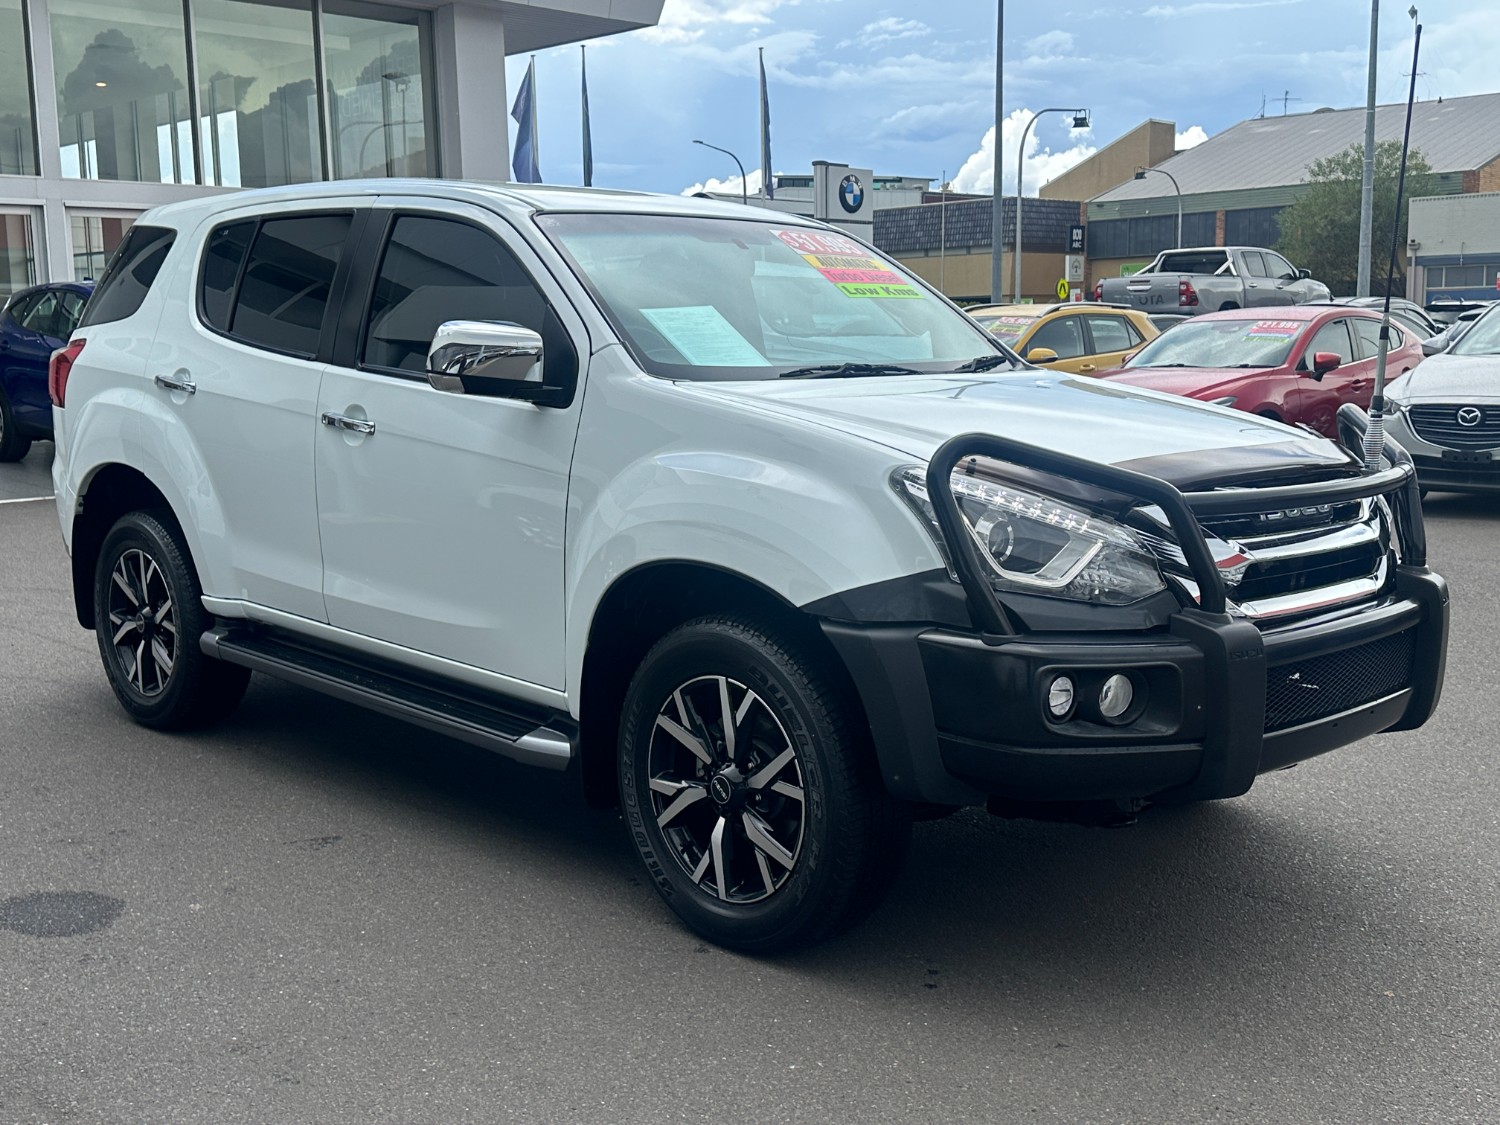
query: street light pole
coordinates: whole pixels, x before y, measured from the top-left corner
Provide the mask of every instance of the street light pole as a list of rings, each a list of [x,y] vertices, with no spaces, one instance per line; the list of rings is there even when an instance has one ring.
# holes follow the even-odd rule
[[[740,171],[741,181],[742,204],[748,205],[748,198],[744,166],[738,157],[731,151],[695,138],[692,143],[703,146],[728,155],[734,160]]]
[[[1176,249],[1182,249],[1182,195],[1180,187],[1172,174],[1160,168],[1143,167],[1137,169],[1134,176],[1135,180],[1144,180],[1148,173],[1162,174],[1172,182],[1176,194],[1177,204]]]
[[[1074,118],[1073,129],[1088,128],[1089,114],[1088,109],[1073,109],[1050,107],[1037,112],[1023,130],[1018,150],[1017,185],[1017,194],[1015,212],[1015,243],[1013,251],[1014,273],[1014,285],[1013,300],[1017,303],[1021,301],[1022,267],[1022,202],[1025,143],[1031,128],[1042,115],[1050,113],[1071,113]]]
[[[1003,22],[1004,0],[997,0],[997,23],[995,65],[995,87],[993,167],[991,294],[991,301],[998,303],[1002,300],[1003,204],[1002,171],[1002,132],[1003,112],[1002,89]]]

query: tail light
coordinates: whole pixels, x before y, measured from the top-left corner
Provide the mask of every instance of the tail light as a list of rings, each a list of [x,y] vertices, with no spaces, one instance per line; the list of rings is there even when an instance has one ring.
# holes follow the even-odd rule
[[[1097,282],[1092,292],[1093,300],[1097,302],[1102,302],[1103,298],[1103,289],[1102,280]]]
[[[51,402],[59,408],[65,407],[66,389],[71,369],[86,344],[84,339],[76,339],[52,353],[49,363],[48,374],[48,389]]]
[[[1195,289],[1190,281],[1183,279],[1178,283],[1179,307],[1193,307],[1199,305],[1199,299]]]

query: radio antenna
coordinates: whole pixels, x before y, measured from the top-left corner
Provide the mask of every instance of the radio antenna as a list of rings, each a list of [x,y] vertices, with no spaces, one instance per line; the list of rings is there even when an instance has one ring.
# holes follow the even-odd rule
[[[1365,470],[1371,473],[1378,468],[1384,451],[1385,388],[1390,338],[1390,319],[1391,289],[1395,273],[1400,229],[1400,221],[1409,148],[1422,27],[1420,23],[1416,25],[1412,69],[1401,154],[1391,248],[1378,342],[1376,379],[1364,444]],[[1414,6],[1410,13],[1415,20],[1418,13]]]

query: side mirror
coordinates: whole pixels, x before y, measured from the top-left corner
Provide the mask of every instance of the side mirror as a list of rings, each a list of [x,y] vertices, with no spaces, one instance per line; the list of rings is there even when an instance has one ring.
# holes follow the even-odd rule
[[[1303,268],[1297,270],[1297,280],[1304,280],[1311,279],[1312,275],[1310,270]]]
[[[1338,353],[1328,352],[1316,352],[1313,358],[1313,370],[1312,377],[1316,380],[1320,380],[1328,373],[1342,366],[1342,357]]]
[[[1033,364],[1042,365],[1054,362],[1060,357],[1053,349],[1041,347],[1030,348],[1025,357],[1028,362]]]
[[[436,390],[480,396],[512,398],[545,404],[557,389],[546,387],[543,380],[543,341],[538,333],[518,324],[494,321],[447,321],[438,327],[428,352],[428,381]]]
[[[1422,341],[1421,348],[1423,355],[1428,357],[1443,353],[1450,342],[1445,331]]]

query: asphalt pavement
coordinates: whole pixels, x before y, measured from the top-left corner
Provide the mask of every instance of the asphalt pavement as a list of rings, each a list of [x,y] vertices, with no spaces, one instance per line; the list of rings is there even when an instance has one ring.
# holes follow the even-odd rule
[[[705,945],[679,926],[642,877],[617,814],[586,809],[573,777],[536,772],[259,675],[238,713],[211,732],[169,737],[131,725],[113,701],[91,634],[77,626],[55,510],[48,496],[47,445],[0,469],[0,1123],[751,1122],[1475,1122],[1500,1122],[1500,626],[1496,552],[1500,498],[1430,497],[1431,561],[1454,585],[1454,625],[1445,698],[1436,719],[1420,732],[1381,736],[1263,780],[1244,799],[1149,813],[1127,830],[997,820],[974,810],[918,827],[910,857],[886,905],[854,933],[797,956],[758,961]]]

